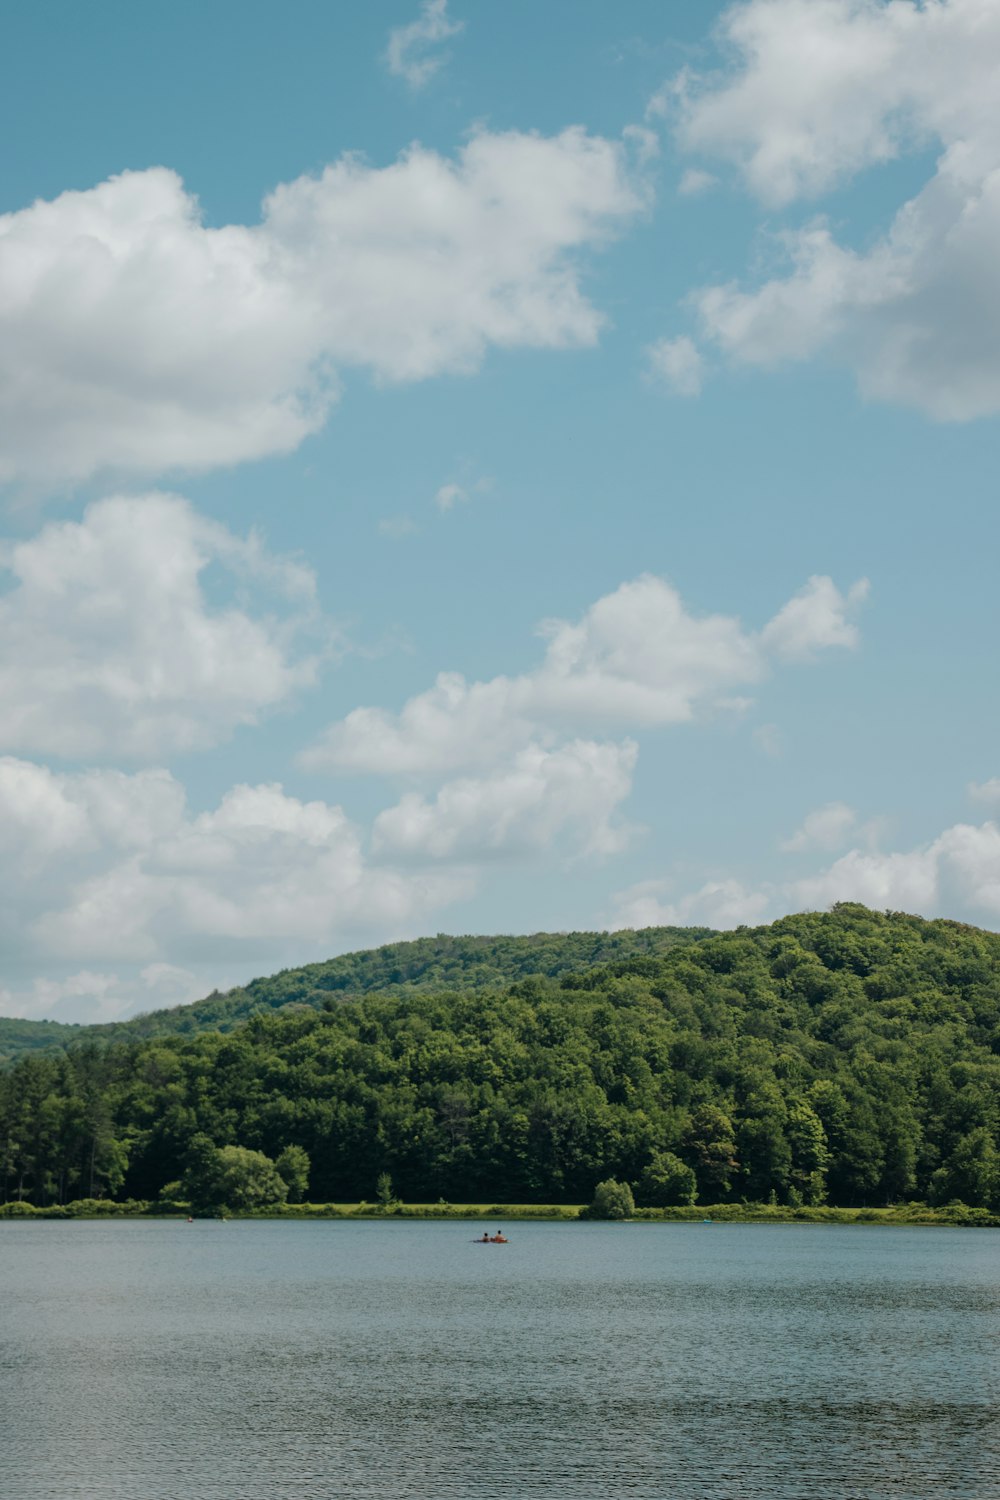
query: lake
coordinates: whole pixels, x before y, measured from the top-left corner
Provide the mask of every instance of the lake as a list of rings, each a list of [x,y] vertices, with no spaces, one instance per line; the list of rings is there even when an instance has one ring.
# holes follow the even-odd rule
[[[0,1489],[13,1500],[261,1500],[349,1497],[353,1500],[508,1500],[512,1497],[628,1497],[632,1500],[813,1500],[933,1500],[1000,1496],[1000,1232],[839,1226],[512,1224],[508,1246],[474,1245],[477,1226],[459,1222],[57,1222],[0,1224]]]

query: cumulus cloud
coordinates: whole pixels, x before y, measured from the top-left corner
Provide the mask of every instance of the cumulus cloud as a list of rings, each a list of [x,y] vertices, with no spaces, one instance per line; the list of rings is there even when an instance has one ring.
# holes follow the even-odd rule
[[[114,1021],[140,1010],[156,1010],[190,1003],[208,994],[214,985],[187,969],[164,963],[146,965],[134,977],[88,970],[80,970],[59,978],[37,977],[22,988],[0,987],[0,1014],[13,1017],[53,1019],[57,1021],[89,1024]]]
[[[678,892],[676,879],[645,880],[614,895],[608,924],[614,929],[660,925],[707,926],[723,930],[768,922],[793,911],[825,909],[839,901],[857,901],[877,909],[905,910],[931,917],[940,914],[947,889],[956,905],[949,910],[985,907],[994,913],[1000,912],[1000,834],[997,838],[992,892],[987,882],[975,878],[946,881],[948,848],[956,830],[951,830],[931,845],[910,851],[882,853],[871,849],[852,848],[827,867],[792,882],[764,881],[754,887],[735,877],[716,876],[690,892]],[[971,858],[965,865],[986,864],[988,860]]]
[[[695,396],[701,393],[703,378],[703,357],[692,340],[687,335],[671,339],[665,338],[657,341],[646,350],[650,372],[653,377],[663,382],[674,394],[684,396]]]
[[[451,481],[440,486],[433,496],[433,505],[445,516],[458,505],[467,503],[476,495],[482,495],[491,491],[494,485],[494,480],[486,475],[475,479],[465,478],[463,482]]]
[[[177,496],[112,497],[89,506],[81,521],[50,523],[31,539],[0,544],[0,566],[11,584],[0,596],[0,750],[89,757],[110,753],[144,757],[213,745],[316,680],[317,657],[300,653],[295,637],[316,621],[314,574],[302,564],[271,556],[254,535],[244,539],[202,516]],[[211,603],[202,582],[210,566],[228,581],[231,603]],[[273,603],[272,614],[240,606],[239,595],[251,583],[254,599]]]
[[[635,929],[652,926],[705,926],[725,930],[740,925],[750,925],[764,920],[769,901],[767,893],[749,889],[735,879],[715,879],[707,882],[697,890],[672,900],[666,899],[671,885],[666,880],[652,880],[639,883],[616,894],[613,899],[612,930]]]
[[[364,854],[362,834],[338,806],[289,797],[278,784],[234,786],[212,810],[191,814],[181,785],[165,769],[128,774],[111,770],[63,774],[33,763],[7,757],[0,759],[0,843],[3,895],[0,923],[8,958],[43,956],[46,962],[165,964],[247,961],[255,954],[285,957],[290,949],[334,947],[355,934],[410,935],[428,913],[465,892],[470,878],[370,863]],[[158,984],[173,983],[170,972],[155,966],[148,974]]]
[[[469,497],[466,489],[457,483],[449,483],[440,487],[434,497],[434,504],[443,512],[447,512],[453,508],[456,503],[467,501]]]
[[[732,71],[706,78],[685,72],[671,91],[679,141],[685,150],[726,158],[737,165],[753,192],[776,207],[801,196],[819,194],[861,169],[897,156],[918,124],[920,109],[938,105],[942,88],[955,93],[962,77],[955,70],[973,63],[972,48],[961,45],[963,31],[972,43],[976,21],[987,20],[981,0],[918,7],[907,0],[886,5],[872,0],[753,0],[729,7],[718,27],[720,43],[735,62]],[[930,56],[928,50],[948,38],[948,55]],[[982,56],[972,72],[983,80]]]
[[[879,821],[857,828],[854,813],[842,804],[833,804],[810,817],[784,848],[796,852],[829,848],[860,832],[868,836],[867,848],[856,845],[825,866],[790,882],[763,882],[754,889],[731,877],[716,877],[690,893],[674,895],[675,880],[650,880],[621,891],[613,899],[612,926],[621,927],[700,924],[724,928],[745,923],[768,921],[788,912],[826,908],[839,901],[856,901],[877,909],[903,910],[929,917],[961,914],[968,920],[995,924],[1000,918],[1000,827],[993,819],[978,825],[961,823],[950,826],[933,839],[907,849],[883,850],[876,847]]]
[[[422,89],[440,69],[448,58],[440,49],[441,44],[464,30],[464,21],[452,20],[447,13],[447,0],[424,0],[417,19],[409,24],[391,29],[385,57],[387,67],[393,75],[403,77],[413,89]]]
[[[837,899],[855,899],[878,907],[912,910],[931,916],[942,910],[984,913],[994,920],[1000,915],[1000,828],[990,820],[982,825],[955,824],[929,843],[911,850],[882,853],[852,850],[815,877],[797,883],[795,890],[801,898],[820,904]]]
[[[678,184],[677,192],[682,196],[698,196],[705,193],[717,184],[717,179],[713,174],[699,169],[689,168],[684,171]]]
[[[765,367],[827,351],[853,367],[864,395],[912,405],[941,420],[966,420],[1000,411],[1000,273],[994,250],[1000,230],[1000,8],[980,0],[892,0],[750,0],[725,12],[721,42],[735,61],[731,70],[704,80],[687,75],[670,91],[680,144],[689,150],[727,158],[738,166],[751,190],[772,207],[825,192],[861,170],[930,144],[940,151],[935,173],[916,197],[901,206],[887,232],[864,252],[840,245],[822,219],[780,237],[789,267],[749,292],[734,284],[705,288],[694,297],[705,335],[738,362]]]
[[[375,850],[392,856],[441,860],[481,860],[551,849],[566,838],[573,854],[606,855],[620,852],[627,844],[630,830],[613,820],[616,810],[629,793],[638,748],[630,740],[617,745],[576,740],[552,752],[534,744],[516,754],[508,765],[488,777],[459,779],[446,783],[432,800],[413,792],[376,817],[373,837]]]
[[[458,673],[440,673],[432,688],[410,699],[397,716],[376,707],[359,707],[326,730],[319,740],[300,754],[300,763],[308,770],[332,770],[359,774],[406,775],[458,770],[468,766],[491,764],[532,738],[534,725],[508,708],[510,679],[499,678],[483,683],[469,683]]]
[[[301,758],[307,768],[394,775],[445,772],[493,764],[530,742],[549,743],[556,736],[596,726],[634,728],[689,722],[700,712],[745,706],[745,699],[731,697],[735,688],[760,681],[768,669],[768,652],[785,659],[808,659],[823,647],[852,647],[858,642],[854,627],[846,625],[846,611],[860,601],[858,586],[845,598],[827,578],[815,578],[759,635],[745,630],[737,617],[721,615],[696,616],[687,610],[677,590],[660,578],[646,574],[596,601],[576,624],[563,620],[544,621],[539,631],[548,643],[543,661],[532,673],[471,683],[458,673],[441,673],[432,688],[410,699],[397,715],[375,707],[360,707],[332,726]]]
[[[897,853],[884,853],[851,849],[824,871],[795,882],[788,892],[799,909],[824,908],[839,900],[857,901],[878,909],[897,909],[933,915],[939,888],[938,860],[934,848]]]
[[[571,127],[557,136],[478,131],[453,160],[416,145],[384,169],[347,154],[321,172],[279,186],[265,201],[259,224],[206,228],[197,201],[168,168],[126,172],[86,191],[71,192],[0,217],[0,482],[67,483],[108,470],[144,474],[218,466],[291,450],[322,425],[337,394],[337,370],[359,365],[384,382],[475,370],[490,347],[581,347],[595,343],[603,318],[583,294],[576,252],[602,242],[641,207],[642,196],[630,179],[624,146]]]
[[[802,852],[816,849],[833,850],[840,848],[847,842],[857,824],[857,813],[844,802],[831,802],[807,815],[795,833],[779,844],[780,849],[785,852]]]
[[[994,920],[1000,916],[1000,828],[993,820],[980,825],[958,824],[947,830],[932,844],[931,853],[937,858],[941,883],[946,891],[954,891],[961,901],[989,913]]]
[[[833,648],[855,649],[860,641],[860,633],[850,617],[856,613],[867,597],[869,590],[868,579],[857,580],[844,596],[827,576],[814,575],[765,627],[761,635],[762,647],[785,661],[806,661],[814,659],[817,652]]]
[[[985,804],[989,806],[1000,806],[1000,778],[992,778],[982,783],[970,782],[967,788],[967,792],[971,799]]]

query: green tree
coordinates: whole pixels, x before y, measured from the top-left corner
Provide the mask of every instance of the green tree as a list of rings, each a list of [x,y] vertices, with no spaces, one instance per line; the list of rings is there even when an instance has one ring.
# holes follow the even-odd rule
[[[264,1153],[233,1145],[217,1149],[205,1135],[199,1135],[191,1142],[188,1165],[182,1180],[182,1188],[196,1213],[212,1213],[227,1209],[238,1212],[276,1206],[287,1200],[288,1188],[273,1162]]]
[[[307,1199],[310,1170],[310,1160],[307,1152],[300,1146],[292,1144],[286,1147],[278,1156],[275,1163],[277,1171],[287,1188],[287,1200],[292,1203],[298,1203]]]
[[[744,1118],[738,1127],[738,1144],[743,1180],[749,1198],[762,1202],[773,1192],[783,1199],[788,1186],[791,1164],[791,1151],[785,1135],[783,1121],[778,1114],[769,1112]]]
[[[376,1198],[382,1208],[387,1209],[393,1206],[397,1201],[394,1191],[391,1175],[387,1172],[383,1172],[378,1175],[376,1186]]]
[[[661,1152],[655,1154],[643,1171],[635,1187],[635,1199],[643,1207],[660,1207],[695,1204],[697,1197],[697,1182],[694,1170],[671,1152]]]
[[[288,1192],[286,1184],[278,1172],[275,1163],[263,1153],[238,1146],[226,1146],[220,1150],[221,1166],[220,1182],[223,1206],[237,1211],[259,1209],[276,1206],[286,1201]]]
[[[624,1220],[633,1216],[635,1205],[630,1185],[612,1179],[608,1179],[597,1184],[592,1201],[588,1207],[582,1211],[581,1217],[610,1220]]]
[[[704,1202],[717,1202],[728,1194],[733,1174],[739,1165],[736,1153],[735,1131],[729,1115],[717,1107],[706,1104],[694,1109],[684,1140],[684,1150],[695,1170],[699,1197]]]
[[[804,1101],[790,1107],[785,1132],[791,1153],[790,1185],[799,1195],[803,1203],[811,1205],[822,1204],[826,1196],[826,1172],[831,1158],[823,1126],[818,1116],[808,1103]]]
[[[973,1207],[991,1207],[1000,1205],[1000,1154],[987,1127],[979,1127],[960,1140],[944,1165],[932,1175],[930,1197],[932,1202],[940,1203],[957,1200]]]
[[[0,1071],[0,1171],[7,1197],[40,1207],[91,1196],[154,1199],[184,1174],[193,1200],[210,1207],[230,1198],[258,1201],[272,1193],[265,1169],[226,1172],[217,1142],[280,1162],[292,1198],[307,1191],[288,1153],[292,1143],[310,1158],[308,1193],[319,1202],[370,1196],[382,1171],[406,1199],[459,1201],[585,1202],[598,1181],[641,1183],[651,1197],[675,1193],[652,1179],[655,1156],[674,1154],[694,1173],[701,1203],[731,1199],[733,1191],[791,1201],[823,1199],[846,1206],[916,1196],[996,1201],[994,1165],[1000,1109],[1000,935],[842,904],[834,912],[797,915],[757,930],[677,944],[669,933],[539,935],[531,939],[430,939],[291,971],[194,1007],[75,1035],[70,1050],[43,1049]]]
[[[220,1153],[208,1136],[200,1132],[191,1139],[187,1154],[185,1167],[181,1181],[181,1191],[195,1213],[216,1213],[223,1207]]]
[[[907,1119],[894,1114],[886,1122],[884,1133],[884,1147],[885,1155],[882,1184],[887,1203],[893,1203],[908,1197],[916,1186],[917,1176],[917,1165],[922,1135],[921,1128],[910,1112]]]

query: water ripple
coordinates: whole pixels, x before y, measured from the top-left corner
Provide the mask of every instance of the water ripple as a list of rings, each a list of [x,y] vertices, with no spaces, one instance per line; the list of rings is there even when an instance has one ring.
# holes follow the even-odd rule
[[[439,1500],[607,1500],[950,1500],[989,1500],[1000,1493],[1000,1241],[968,1231],[666,1226],[518,1225],[503,1251],[476,1251],[466,1226],[450,1224],[13,1224],[0,1225],[0,1444],[3,1493],[13,1500]]]

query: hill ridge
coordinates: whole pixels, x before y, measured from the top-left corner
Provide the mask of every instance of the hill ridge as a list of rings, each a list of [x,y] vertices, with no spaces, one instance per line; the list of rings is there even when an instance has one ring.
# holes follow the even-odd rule
[[[435,935],[351,951],[329,959],[287,968],[186,1004],[137,1014],[117,1022],[79,1023],[0,1017],[0,1067],[31,1050],[47,1051],[94,1041],[130,1041],[171,1034],[190,1035],[209,1030],[228,1032],[256,1013],[279,1010],[287,1004],[305,1004],[317,1009],[333,994],[346,999],[371,992],[398,993],[413,989],[475,989],[537,974],[550,977],[635,953],[655,953],[715,934],[712,928],[651,927],[617,932],[584,929],[561,933]],[[441,973],[441,960],[451,960]]]
[[[701,1203],[869,1206],[918,1201],[1000,1212],[1000,934],[844,902],[827,913],[806,913],[683,942],[664,930],[615,937],[609,949],[595,933],[534,946],[562,972],[499,983],[482,963],[464,988],[447,988],[433,964],[422,969],[423,984],[398,982],[394,993],[374,988],[346,1005],[336,984],[352,966],[289,971],[262,996],[272,1004],[229,1031],[156,1036],[127,1045],[31,1054],[0,1075],[0,1171],[12,1193],[40,1207],[94,1196],[162,1203],[209,1201],[207,1184],[235,1172],[224,1201],[243,1207],[280,1201],[286,1190],[329,1204],[396,1194],[411,1202],[585,1203],[602,1180],[633,1184],[641,1206]],[[381,979],[391,974],[392,950],[364,961]],[[410,957],[458,950],[427,939]],[[482,942],[463,951],[480,960],[496,946]],[[499,949],[527,964],[525,944],[505,949]],[[589,953],[612,961],[571,966]],[[310,988],[318,976],[335,987]]]

